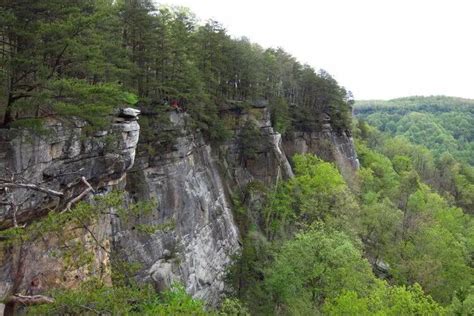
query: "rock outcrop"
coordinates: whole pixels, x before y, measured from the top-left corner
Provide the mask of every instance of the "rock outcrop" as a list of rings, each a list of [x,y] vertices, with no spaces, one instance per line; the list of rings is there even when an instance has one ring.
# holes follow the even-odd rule
[[[82,190],[80,180],[83,177],[97,188],[103,188],[118,183],[133,164],[139,136],[140,126],[134,117],[117,123],[113,123],[110,130],[87,133],[85,122],[77,121],[67,124],[57,120],[52,120],[45,122],[44,128],[34,133],[25,130],[11,129],[0,129],[0,178],[32,184],[64,193],[62,200],[57,197],[26,188],[11,190],[11,194],[3,191],[2,197],[5,202],[12,199],[20,206],[16,215],[18,222],[27,222],[41,216],[49,209],[55,208]],[[12,215],[8,206],[1,206],[0,211],[0,225],[4,227],[11,225]]]
[[[355,149],[352,137],[349,131],[345,131],[337,132],[333,130],[330,122],[330,118],[327,114],[322,119],[323,123],[320,131],[312,132],[302,132],[298,131],[286,136],[283,142],[283,147],[286,154],[290,157],[297,153],[313,153],[325,160],[335,162],[341,173],[346,179],[350,183],[354,175],[354,171],[359,168],[359,161]]]
[[[74,287],[91,274],[110,281],[110,252],[131,264],[139,267],[135,275],[136,281],[152,283],[159,292],[176,282],[182,282],[189,293],[214,305],[219,302],[225,285],[223,277],[233,255],[239,252],[239,232],[233,218],[231,197],[244,192],[249,184],[258,183],[269,189],[279,181],[294,177],[288,158],[297,153],[314,153],[336,162],[342,171],[353,172],[358,163],[350,135],[334,133],[328,123],[317,133],[295,133],[284,139],[271,126],[269,112],[265,103],[246,108],[231,106],[221,114],[233,132],[232,137],[218,146],[211,146],[200,132],[188,126],[188,114],[169,112],[166,116],[167,125],[156,119],[144,117],[143,124],[147,126],[139,140],[138,110],[126,109],[118,114],[111,128],[106,131],[86,132],[88,126],[78,121],[69,126],[57,119],[46,122],[46,134],[35,134],[22,130],[0,130],[0,178],[11,177],[63,193],[59,196],[22,188],[2,193],[2,200],[17,202],[16,223],[28,224],[44,216],[52,209],[63,209],[67,201],[84,191],[83,177],[95,190],[95,194],[106,195],[115,187],[124,191],[124,205],[138,204],[124,213],[114,209],[100,217],[90,228],[91,232],[74,230],[67,236],[68,242],[81,245],[94,253],[94,263],[91,268],[66,271],[60,259],[52,255],[60,246],[55,236],[45,236],[42,240],[23,245],[21,249],[27,264],[20,283],[14,286],[21,292],[28,289],[30,280],[41,275],[44,285],[43,290],[58,286]],[[0,256],[0,296],[11,291],[17,258],[5,248]],[[242,156],[242,142],[248,123],[254,127],[259,138],[251,156]],[[14,225],[11,205],[0,208],[0,226],[5,228]],[[253,196],[249,203],[259,200],[259,196]],[[159,122],[158,126],[150,125],[152,121]],[[151,116],[159,114],[143,112]],[[91,236],[98,240],[91,241]]]
[[[127,221],[117,220],[114,226],[114,246],[117,252],[130,263],[138,262],[142,265],[137,278],[143,282],[152,281],[159,290],[166,288],[174,281],[179,281],[185,284],[187,290],[196,297],[204,299],[211,304],[217,303],[224,286],[222,277],[231,257],[238,249],[238,233],[233,221],[231,206],[225,194],[223,182],[215,159],[211,153],[211,147],[205,143],[201,135],[187,130],[185,126],[186,115],[172,112],[171,116],[172,127],[180,136],[174,140],[174,145],[167,150],[163,149],[160,155],[154,156],[144,153],[138,158],[135,166],[129,175],[127,187],[132,200],[154,199],[157,205],[152,211],[138,218],[132,218]],[[146,233],[137,229],[141,224],[149,227],[159,227],[154,232]],[[153,143],[149,146],[160,146]]]
[[[137,201],[155,198],[158,206],[153,211],[139,218],[117,221],[114,227],[114,245],[116,250],[131,263],[138,262],[143,265],[137,277],[141,282],[152,281],[159,291],[176,281],[184,283],[189,293],[212,304],[217,304],[224,288],[223,274],[232,257],[239,249],[239,237],[232,213],[229,193],[243,189],[248,183],[257,180],[269,185],[275,184],[279,179],[285,179],[293,175],[290,165],[283,152],[281,144],[281,136],[271,128],[268,110],[264,108],[256,108],[246,113],[230,113],[234,121],[233,137],[219,148],[220,156],[210,145],[205,143],[201,134],[186,128],[187,114],[171,112],[170,116],[171,124],[164,132],[177,135],[172,146],[164,147],[158,142],[150,142],[147,146],[160,151],[160,155],[152,155],[148,152],[142,152],[128,178],[127,189],[132,199]],[[262,149],[254,159],[244,161],[240,158],[238,145],[239,133],[248,120],[252,120],[260,130],[263,138]],[[149,225],[153,227],[164,227],[172,225],[174,229],[158,229],[150,235],[136,230],[139,225]]]
[[[4,229],[14,225],[13,208],[16,207],[16,221],[19,226],[28,225],[43,217],[49,212],[59,212],[72,199],[84,191],[82,177],[96,189],[96,194],[103,194],[115,187],[123,187],[127,170],[133,165],[140,128],[134,116],[113,124],[108,131],[88,132],[86,124],[78,120],[67,124],[56,119],[45,122],[44,130],[34,133],[25,130],[11,129],[0,129],[0,179],[16,183],[25,183],[62,193],[63,196],[52,195],[25,187],[17,187],[3,188],[1,192],[0,224]],[[46,232],[38,239],[25,241],[18,245],[2,244],[0,259],[0,297],[4,297],[12,290],[24,293],[31,291],[31,282],[41,283],[41,292],[53,287],[67,287],[76,286],[88,276],[110,278],[109,256],[111,228],[109,216],[103,216],[86,230],[79,227],[65,227],[65,234],[61,236]],[[78,255],[93,252],[92,265],[77,266],[73,269],[65,269],[64,260],[57,254],[66,252],[65,247],[72,249],[79,245],[77,252],[72,254],[72,259],[76,261]]]

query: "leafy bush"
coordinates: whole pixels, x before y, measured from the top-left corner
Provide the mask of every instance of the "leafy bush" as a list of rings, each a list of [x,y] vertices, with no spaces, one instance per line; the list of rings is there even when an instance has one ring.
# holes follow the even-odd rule
[[[46,304],[32,307],[27,310],[27,314],[34,315],[79,315],[90,314],[113,315],[207,315],[202,302],[193,299],[187,294],[182,286],[176,285],[169,290],[160,294],[156,294],[153,288],[149,286],[140,287],[113,287],[107,286],[97,280],[90,280],[80,285],[79,289],[59,290],[52,291],[52,296],[55,300],[53,304]]]
[[[435,302],[430,296],[424,295],[422,288],[417,284],[409,287],[401,286],[402,287],[390,286],[383,282],[377,282],[377,286],[365,297],[360,297],[355,291],[346,291],[335,299],[328,300],[324,306],[323,310],[324,314],[331,315],[391,315],[395,316],[402,315],[442,315],[446,314],[446,310]]]

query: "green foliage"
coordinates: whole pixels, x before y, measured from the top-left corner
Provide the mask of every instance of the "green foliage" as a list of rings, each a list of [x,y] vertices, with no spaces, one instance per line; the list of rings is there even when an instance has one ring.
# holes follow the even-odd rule
[[[283,134],[286,130],[319,130],[321,126],[320,114],[328,113],[334,129],[341,133],[350,128],[351,96],[327,73],[301,64],[293,57],[281,49],[264,49],[245,38],[232,39],[219,22],[210,20],[204,25],[199,25],[197,18],[187,9],[179,7],[155,7],[151,1],[103,1],[75,0],[65,8],[58,0],[45,1],[32,5],[23,0],[7,2],[1,12],[4,52],[1,63],[6,66],[0,77],[2,86],[9,87],[0,95],[6,105],[2,112],[4,125],[19,119],[36,118],[53,115],[82,117],[91,124],[103,127],[107,116],[116,108],[128,104],[146,107],[166,107],[177,101],[181,108],[190,113],[195,127],[201,129],[211,141],[220,143],[232,136],[221,116],[226,110],[227,100],[250,103],[269,102],[274,128]]]
[[[357,146],[359,155],[364,165],[373,161],[374,154],[370,154],[371,151],[387,157],[391,161],[393,168],[399,176],[403,176],[403,172],[415,171],[419,176],[422,181],[428,184],[439,192],[443,197],[449,201],[454,201],[458,206],[463,208],[468,213],[472,213],[474,209],[472,202],[472,197],[474,178],[472,177],[473,171],[473,167],[465,163],[459,162],[450,153],[444,152],[437,159],[429,149],[421,145],[415,145],[409,142],[406,138],[399,136],[392,138],[376,130],[364,123],[358,123],[358,126],[354,133],[358,136],[361,135],[360,125],[365,130],[364,137],[357,141]],[[369,176],[368,171],[362,171],[361,175],[367,176]],[[369,177],[363,184],[368,184]],[[376,182],[376,177],[371,179]]]
[[[425,296],[422,289],[418,284],[408,287],[400,286],[402,287],[390,286],[383,282],[378,282],[376,287],[367,297],[360,297],[355,291],[347,291],[336,298],[328,301],[324,306],[323,310],[324,314],[331,315],[430,315],[446,315],[445,309],[440,306],[429,296]]]
[[[83,80],[71,79],[62,79],[51,82],[48,87],[46,100],[51,100],[50,106],[60,115],[78,117],[84,119],[93,126],[98,129],[106,127],[108,123],[107,115],[110,114],[115,107],[122,105],[126,102],[136,103],[135,97],[132,94],[123,92],[120,85],[108,83],[98,84],[92,85]]]
[[[392,161],[394,170],[399,174],[402,174],[403,172],[407,172],[413,169],[412,163],[409,157],[401,155],[397,155],[393,157]]]
[[[221,305],[218,315],[221,316],[250,316],[248,309],[244,306],[242,304],[239,300],[226,298]]]
[[[129,92],[123,92],[122,95],[122,99],[126,104],[135,105],[139,101],[138,97],[134,94]]]
[[[446,152],[453,154],[457,160],[473,165],[474,133],[472,127],[474,123],[474,100],[437,96],[435,97],[414,97],[398,99],[387,101],[358,101],[355,106],[358,117],[363,118],[379,129],[393,136],[403,136],[415,144],[419,144],[428,147],[435,157],[439,157]]]
[[[196,300],[191,298],[186,292],[183,286],[178,285],[174,285],[171,289],[161,294],[161,300],[156,300],[150,304],[147,304],[143,311],[144,314],[157,315],[207,315],[204,309],[204,305],[202,301]]]
[[[70,211],[60,213],[52,211],[46,216],[39,220],[32,223],[24,228],[14,227],[0,231],[0,238],[4,240],[2,243],[3,245],[16,243],[21,241],[26,242],[31,242],[41,237],[51,233],[59,236],[63,236],[65,228],[75,225],[82,228],[85,224],[89,224],[97,218],[104,211],[112,207],[119,207],[122,202],[122,196],[117,190],[107,195],[96,197],[92,203],[80,202]]]
[[[170,220],[160,224],[139,224],[135,226],[136,230],[147,234],[153,234],[159,231],[167,232],[172,231],[176,226],[176,222],[175,224],[174,220]]]
[[[36,315],[43,315],[62,314],[73,315],[96,314],[123,315],[207,315],[202,302],[193,299],[187,294],[182,286],[176,285],[171,289],[159,295],[156,294],[152,287],[146,286],[142,288],[134,287],[109,287],[97,280],[91,280],[81,284],[78,289],[66,290],[56,290],[51,293],[55,301],[53,304],[46,304],[32,307],[27,310],[27,314]]]
[[[386,198],[380,201],[377,199],[377,195],[372,193],[367,193],[364,197],[364,202],[361,208],[361,229],[359,234],[364,244],[367,255],[375,261],[385,258],[388,254],[393,246],[394,241],[400,233],[400,227],[399,225],[403,217],[403,212],[397,208],[390,200]]]
[[[283,135],[291,124],[288,103],[284,98],[278,97],[271,101],[271,119],[272,125],[276,131]]]
[[[399,253],[394,253],[389,260],[393,263],[393,273],[396,279],[401,283],[416,281],[438,301],[445,304],[450,302],[454,291],[469,287],[474,281],[473,276],[474,271],[468,258],[473,251],[472,245],[473,241],[472,236],[473,223],[471,218],[458,209],[450,208],[440,196],[421,188],[410,195],[404,217],[403,228],[403,238],[398,247],[394,247]]]
[[[9,125],[14,128],[33,130],[31,131],[33,131],[39,135],[47,135],[49,131],[43,126],[43,119],[39,118],[25,118],[13,122]]]
[[[292,159],[294,160],[296,176],[294,180],[296,203],[299,205],[299,214],[301,218],[310,223],[316,220],[324,220],[329,223],[335,220],[341,220],[342,217],[348,216],[352,217],[357,208],[349,193],[347,186],[335,165],[325,162],[312,155],[297,155]]]
[[[364,205],[360,207],[334,165],[323,161],[312,155],[295,155],[294,160],[295,177],[279,185],[267,195],[268,200],[265,210],[265,222],[260,226],[255,226],[245,232],[242,254],[236,261],[230,272],[230,280],[234,287],[233,294],[249,305],[251,311],[261,314],[314,314],[320,312],[325,304],[349,291],[353,297],[354,304],[347,304],[347,308],[355,308],[359,304],[359,310],[365,311],[365,300],[377,291],[376,279],[367,260],[362,258],[363,253],[368,254],[370,260],[387,259],[393,252],[394,243],[401,233],[403,214],[389,199],[381,194],[363,193]],[[378,301],[378,308],[398,310],[404,303],[400,303],[400,307],[392,307],[399,298],[394,294],[387,295],[386,301]],[[416,299],[427,303],[418,307],[426,313],[438,307],[435,303],[431,306],[432,300],[421,292]],[[395,292],[385,284],[378,291]],[[260,229],[266,233],[266,237],[260,233]],[[356,298],[364,298],[355,304]],[[397,174],[392,170],[393,176],[397,179]],[[397,190],[393,191],[395,197]]]
[[[325,228],[319,225],[305,233],[299,234],[292,240],[285,243],[278,252],[274,262],[266,271],[265,285],[278,312],[286,314],[305,314],[312,310],[316,310],[324,301],[338,296],[342,289],[354,290],[358,293],[366,293],[373,279],[368,262],[362,259],[360,251],[356,248],[345,234]]]
[[[385,196],[392,197],[396,193],[399,180],[399,176],[394,169],[390,160],[385,156],[367,147],[361,143],[357,143],[357,150],[362,167],[360,172],[362,188],[364,192],[377,192]]]
[[[288,224],[295,223],[301,227],[308,225],[315,221],[323,220],[331,225],[347,232],[354,231],[350,226],[356,227],[357,223],[348,219],[354,219],[358,209],[357,205],[341,175],[333,164],[325,162],[313,155],[295,155],[293,158],[296,177],[277,187],[266,209],[266,225],[270,236],[274,235],[278,230],[284,228],[288,229]]]
[[[145,200],[136,202],[131,204],[126,207],[118,207],[117,212],[122,221],[127,222],[131,217],[136,218],[143,216],[150,215],[158,206],[158,202],[154,199]]]
[[[232,134],[228,126],[224,125],[224,121],[219,118],[217,106],[211,102],[207,102],[204,104],[200,103],[189,107],[188,111],[191,115],[193,127],[202,131],[207,138],[213,143],[220,144],[224,142],[230,138]]]
[[[320,312],[332,315],[358,314],[419,315],[442,315],[455,310],[462,314],[470,308],[470,296],[465,292],[472,285],[473,267],[472,259],[474,240],[473,218],[424,183],[426,178],[431,179],[436,175],[433,158],[428,150],[417,152],[418,147],[401,138],[372,140],[372,135],[377,132],[371,127],[358,124],[356,135],[366,135],[358,141],[358,150],[363,167],[358,172],[358,187],[350,191],[335,166],[310,155],[295,155],[293,163],[296,177],[279,184],[266,195],[267,202],[263,208],[264,222],[256,221],[250,229],[244,230],[243,249],[231,271],[234,294],[249,306],[251,311],[261,314],[315,314]],[[450,157],[442,159],[445,170],[459,175],[461,168]],[[391,285],[377,280],[363,254],[379,277],[390,278]],[[472,180],[470,169],[462,171],[466,187]],[[456,176],[443,176],[448,186],[455,182]]]
[[[50,295],[54,298],[54,304],[46,304],[29,307],[26,311],[26,315],[87,315],[91,314],[110,315],[193,315],[245,316],[250,315],[247,309],[237,299],[225,299],[218,310],[206,309],[202,301],[193,298],[187,293],[182,285],[175,284],[168,290],[158,294],[150,285],[139,286],[127,286],[121,285],[109,286],[96,279],[92,279],[81,284],[79,288],[73,289],[59,289],[51,291]]]
[[[143,265],[139,262],[132,262],[121,259],[122,258],[117,258],[116,254],[112,252],[110,258],[112,265],[112,269],[111,278],[113,286],[116,287],[137,286],[137,284],[133,278],[142,268],[143,270]]]
[[[473,221],[472,216],[451,205],[453,200],[461,206],[465,205],[460,202],[456,181],[456,177],[465,179],[464,186],[469,187],[469,177],[464,175],[469,173],[469,167],[460,165],[451,155],[443,154],[436,162],[427,148],[409,143],[407,139],[399,137],[390,138],[364,126],[364,138],[358,142],[358,149],[363,167],[360,172],[363,225],[365,229],[361,236],[370,257],[375,262],[381,259],[388,264],[392,278],[399,284],[408,284],[419,283],[425,291],[442,304],[449,304],[454,293],[469,287],[472,282],[473,269],[472,262],[473,245],[472,229]],[[428,183],[444,195],[437,194],[423,182]],[[379,142],[372,142],[372,135],[379,135]],[[463,209],[469,212],[469,206]]]
[[[472,286],[468,289],[463,289],[462,291],[458,291],[453,299],[453,301],[448,310],[450,315],[472,315],[474,312],[474,286]]]
[[[15,118],[41,117],[51,115],[58,109],[70,114],[91,114],[87,117],[93,123],[100,122],[93,119],[95,115],[103,116],[110,113],[110,109],[123,105],[116,103],[99,102],[89,104],[81,101],[81,95],[96,94],[103,96],[105,94],[93,89],[103,90],[107,93],[117,92],[110,90],[111,84],[119,78],[120,69],[126,64],[124,56],[111,55],[120,51],[120,44],[112,38],[120,31],[114,30],[116,18],[113,13],[117,12],[111,2],[105,1],[92,2],[85,0],[76,0],[65,7],[61,1],[54,0],[31,3],[22,1],[8,1],[2,8],[2,17],[6,22],[1,24],[6,54],[2,54],[6,72],[5,81],[11,82],[4,96],[5,106],[2,110],[5,124],[11,123]],[[82,109],[75,109],[76,105]],[[102,85],[108,82],[108,86]]]

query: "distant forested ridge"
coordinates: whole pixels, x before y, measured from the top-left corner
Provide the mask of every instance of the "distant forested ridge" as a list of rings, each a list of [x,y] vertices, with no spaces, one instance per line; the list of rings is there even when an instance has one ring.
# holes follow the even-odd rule
[[[380,130],[394,136],[404,136],[413,143],[426,146],[438,157],[445,153],[449,153],[459,160],[468,163],[472,166],[474,165],[474,100],[441,96],[433,96],[429,97],[410,97],[384,101],[356,101],[355,106],[355,114]]]

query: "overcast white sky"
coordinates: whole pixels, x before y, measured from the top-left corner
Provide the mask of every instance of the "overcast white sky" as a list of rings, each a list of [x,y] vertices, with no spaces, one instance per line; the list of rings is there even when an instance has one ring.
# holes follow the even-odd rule
[[[323,68],[335,77],[341,84],[354,93],[356,99],[386,99],[414,95],[447,95],[474,98],[474,0],[262,0],[154,0],[161,4],[187,6],[202,20],[212,18],[222,23],[231,35],[236,37],[245,36],[264,47],[281,47],[298,58],[303,63],[307,63],[316,68]]]

